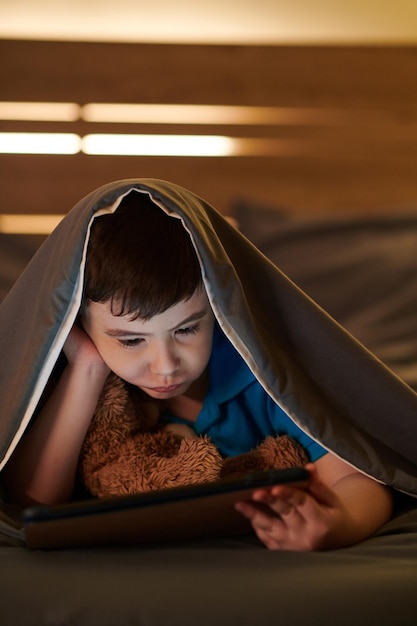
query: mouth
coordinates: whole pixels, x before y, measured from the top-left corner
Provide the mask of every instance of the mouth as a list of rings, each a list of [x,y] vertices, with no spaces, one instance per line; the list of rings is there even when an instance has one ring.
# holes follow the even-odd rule
[[[179,389],[182,385],[180,384],[175,384],[177,385],[172,385],[161,387],[156,387],[150,388],[150,391],[156,393],[164,394],[168,393],[172,393]]]

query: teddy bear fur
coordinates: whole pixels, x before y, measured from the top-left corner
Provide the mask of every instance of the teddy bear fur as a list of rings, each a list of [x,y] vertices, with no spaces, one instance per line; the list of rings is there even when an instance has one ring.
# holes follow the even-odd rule
[[[294,440],[288,436],[268,437],[255,448],[247,453],[232,457],[223,458],[214,444],[207,436],[199,436],[187,425],[163,423],[163,405],[151,399],[138,389],[128,384],[114,374],[109,374],[81,450],[79,469],[82,482],[91,495],[101,497],[138,493],[211,481],[232,477],[255,471],[305,465],[308,461],[305,450]]]

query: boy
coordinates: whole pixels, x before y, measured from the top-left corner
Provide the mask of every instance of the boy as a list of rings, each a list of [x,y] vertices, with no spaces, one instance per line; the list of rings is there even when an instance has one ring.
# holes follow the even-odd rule
[[[167,215],[145,195],[131,192],[113,214],[97,217],[93,222],[87,255],[83,300],[78,322],[71,330],[64,348],[67,365],[54,391],[44,404],[32,426],[23,438],[7,467],[8,486],[15,499],[23,504],[37,502],[52,504],[70,500],[75,487],[79,452],[107,376],[112,371],[153,398],[166,401],[169,420],[192,425],[197,433],[207,433],[224,455],[238,454],[252,448],[267,435],[286,432],[296,438],[306,449],[312,462],[308,466],[312,477],[307,490],[281,486],[255,491],[250,502],[240,502],[236,508],[250,520],[259,539],[270,549],[319,550],[343,547],[360,541],[376,531],[391,516],[391,495],[387,488],[356,470],[307,436],[269,396],[218,326],[203,283],[199,260],[188,233],[179,219]]]

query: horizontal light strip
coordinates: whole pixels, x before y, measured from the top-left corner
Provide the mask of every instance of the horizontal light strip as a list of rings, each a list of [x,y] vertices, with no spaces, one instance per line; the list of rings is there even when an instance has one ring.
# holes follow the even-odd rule
[[[85,154],[94,155],[167,156],[228,156],[232,154],[234,139],[222,136],[176,135],[165,135],[91,134],[84,137],[83,141],[82,150]]]
[[[82,151],[86,154],[93,155],[146,156],[185,156],[208,157],[257,156],[271,156],[295,154],[300,152],[301,141],[293,140],[271,139],[235,138],[223,136],[195,135],[154,135],[90,134],[83,139]]]
[[[153,104],[115,103],[90,103],[83,106],[73,103],[29,102],[0,102],[0,119],[27,121],[74,122],[80,120],[95,123],[176,124],[217,125],[279,125],[306,124],[330,125],[346,122],[346,112],[342,110],[317,108],[273,107],[222,105]]]
[[[160,156],[227,156],[234,153],[233,146],[235,139],[221,136],[200,135],[157,135],[91,134],[82,138],[78,135],[69,133],[54,134],[50,133],[0,133],[0,153],[9,154],[75,154],[81,152],[91,155]]]
[[[87,135],[83,138],[78,135],[71,134],[25,133],[0,133],[0,153],[7,154],[29,154],[72,155],[81,152],[88,155],[127,156],[177,156],[214,157],[249,156],[271,156],[297,154],[307,149],[307,145],[297,140],[247,138],[207,135],[97,134]]]
[[[88,122],[100,123],[185,124],[212,125],[276,125],[310,123],[328,123],[335,115],[335,111],[273,107],[204,105],[172,105],[150,104],[130,104],[90,103],[82,107],[81,114],[82,119]],[[336,116],[340,117],[338,111]]]
[[[29,215],[22,214],[18,215],[6,214],[0,214],[0,233],[9,234],[33,234],[47,235],[54,229],[63,218],[63,215]]]
[[[41,154],[72,155],[80,152],[82,144],[81,136],[71,133],[35,133],[5,132],[0,134],[0,153],[7,154]]]
[[[81,108],[78,104],[72,103],[31,102],[0,102],[0,119],[7,120],[34,121],[67,122],[74,122],[80,119],[81,113]]]

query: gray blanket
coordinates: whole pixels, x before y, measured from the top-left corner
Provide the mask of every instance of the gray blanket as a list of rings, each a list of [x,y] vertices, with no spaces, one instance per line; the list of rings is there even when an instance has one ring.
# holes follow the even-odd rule
[[[149,194],[163,209],[181,216],[197,247],[209,297],[220,325],[267,390],[303,430],[362,471],[395,487],[399,500],[394,518],[370,539],[350,548],[323,553],[269,552],[252,537],[194,542],[162,546],[41,552],[19,547],[0,548],[0,613],[2,626],[27,626],[75,624],[79,626],[148,624],[152,626],[232,624],[293,625],[315,623],[347,625],[414,626],[417,612],[417,510],[414,497],[417,493],[417,395],[357,342],[315,304],[212,208],[186,190],[156,180],[132,180],[106,185],[80,202],[46,241],[0,307],[0,379],[2,403],[0,421],[0,455],[4,466],[36,411],[36,407],[77,314],[83,288],[83,267],[90,222],[96,212],[114,210],[122,195],[134,188]]]
[[[267,391],[300,427],[323,445],[365,473],[409,494],[417,495],[417,395],[337,324],[268,260],[215,210],[190,192],[162,181],[137,179],[117,182],[103,187],[80,201],[45,242],[0,306],[0,379],[2,404],[0,420],[0,468],[5,464],[32,417],[78,311],[83,287],[83,267],[90,223],[97,211],[113,211],[123,195],[133,189],[149,194],[155,202],[167,211],[180,216],[191,235],[200,258],[205,285],[214,311],[220,325]]]
[[[417,569],[417,515],[416,511],[401,516],[384,528],[377,536],[349,549],[323,553],[271,552],[245,540],[223,540],[145,548],[76,550],[56,552],[30,552],[21,548],[4,548],[1,553],[0,589],[2,626],[217,626],[302,626],[309,624],[348,626],[415,626],[417,613],[416,575]]]

